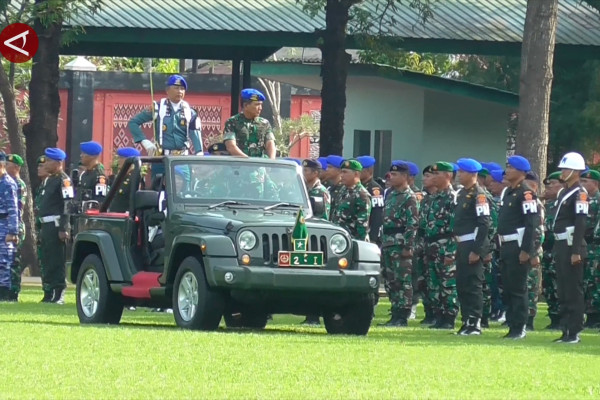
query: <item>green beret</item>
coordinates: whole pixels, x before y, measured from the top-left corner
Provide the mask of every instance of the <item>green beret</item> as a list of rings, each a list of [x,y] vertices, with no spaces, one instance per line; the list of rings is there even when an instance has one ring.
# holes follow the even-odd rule
[[[435,163],[432,166],[432,172],[448,172],[452,173],[454,170],[452,163],[440,161]]]
[[[342,169],[348,169],[359,172],[362,171],[363,168],[361,164],[358,160],[354,159],[347,159],[342,163],[341,168]]]
[[[561,171],[557,171],[550,174],[545,178],[543,182],[544,184],[548,184],[549,182],[549,180],[560,180],[561,178]]]
[[[21,156],[20,156],[16,154],[11,154],[7,156],[7,161],[11,162],[19,166],[23,166],[24,162]]]
[[[41,164],[46,162],[46,156],[44,155],[40,156],[39,156],[37,160],[37,164]]]
[[[583,178],[591,179],[593,180],[600,181],[600,172],[596,171],[598,170],[589,169],[589,170],[584,172],[581,176]]]
[[[478,173],[478,175],[485,178],[486,177],[490,176],[490,172],[485,168],[482,168]]]

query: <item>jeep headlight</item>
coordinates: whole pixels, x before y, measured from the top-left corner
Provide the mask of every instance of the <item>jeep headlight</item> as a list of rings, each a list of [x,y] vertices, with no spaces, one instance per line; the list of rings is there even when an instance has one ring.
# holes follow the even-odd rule
[[[348,246],[348,242],[344,235],[337,233],[339,234],[334,234],[331,238],[329,244],[331,251],[335,254],[341,254],[345,252],[347,250]]]
[[[238,240],[238,244],[241,249],[245,251],[249,251],[251,250],[256,246],[257,242],[257,237],[253,232],[249,231],[244,231],[239,235]]]

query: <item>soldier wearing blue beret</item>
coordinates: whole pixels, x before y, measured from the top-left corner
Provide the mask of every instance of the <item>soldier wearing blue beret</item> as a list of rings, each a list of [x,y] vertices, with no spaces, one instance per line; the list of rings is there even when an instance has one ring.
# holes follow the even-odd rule
[[[335,209],[338,195],[344,187],[341,181],[341,167],[344,161],[343,157],[336,155],[328,155],[326,159],[328,166],[325,176],[325,180],[324,184],[328,189],[330,194],[331,204],[331,210]]]
[[[80,202],[92,200],[102,203],[106,197],[107,191],[107,179],[104,166],[100,163],[99,158],[102,151],[102,147],[98,142],[91,141],[80,143],[80,152],[81,164],[84,169],[79,178],[79,183],[76,190],[76,200]]]
[[[46,148],[45,153],[45,160],[44,167],[48,175],[45,181],[39,200],[38,218],[41,224],[40,238],[41,246],[41,255],[44,262],[44,269],[42,277],[44,292],[43,302],[48,302],[64,304],[64,292],[66,287],[65,274],[65,243],[69,238],[70,227],[69,218],[65,213],[65,203],[71,201],[74,197],[74,192],[71,180],[63,170],[63,164],[66,154],[59,148]]]
[[[5,301],[13,301],[13,297],[11,293],[11,270],[18,241],[18,224],[19,220],[18,203],[18,190],[16,182],[10,177],[6,170],[6,154],[2,152],[0,154],[0,302]]]
[[[146,110],[135,116],[129,121],[128,126],[135,142],[142,145],[150,156],[157,155],[189,155],[192,148],[195,155],[203,155],[203,147],[201,137],[201,122],[198,114],[184,99],[187,88],[187,81],[181,75],[171,75],[166,82],[166,89],[167,97],[162,99],[158,102],[153,102],[153,109]],[[147,139],[141,128],[142,124],[155,121],[154,126],[155,130],[153,140]]]
[[[125,212],[129,211],[130,199],[131,189],[132,191],[131,182],[131,175],[134,168],[132,165],[120,185],[109,206],[109,211],[114,212]],[[117,161],[118,167],[119,172],[127,159],[131,157],[139,157],[141,154],[135,147],[125,147],[117,150],[118,159]],[[115,178],[115,176],[111,176],[109,180],[109,185],[112,186]]]
[[[376,159],[369,155],[356,157],[361,164],[363,168],[360,174],[361,183],[367,190],[371,196],[371,212],[369,222],[370,231],[369,232],[370,241],[379,245],[381,244],[381,227],[383,223],[384,197],[384,190],[374,179],[374,167],[376,163]]]
[[[228,119],[225,125],[224,134],[224,142],[229,153],[234,156],[251,157],[266,157],[274,159],[276,155],[275,138],[269,121],[264,118],[260,117],[265,96],[257,90],[253,89],[245,89],[241,91],[242,107],[242,112],[235,115]]]

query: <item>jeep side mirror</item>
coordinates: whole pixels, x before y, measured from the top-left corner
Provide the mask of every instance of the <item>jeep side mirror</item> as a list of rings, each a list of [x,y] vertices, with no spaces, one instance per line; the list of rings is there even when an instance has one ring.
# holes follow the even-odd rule
[[[159,205],[159,192],[147,190],[139,190],[135,192],[135,199],[134,197],[135,204],[135,209],[141,210],[146,209],[151,209],[155,208],[158,209]]]
[[[318,218],[323,218],[326,210],[324,200],[322,197],[315,197],[311,196],[310,199],[311,206],[313,211],[313,215]]]

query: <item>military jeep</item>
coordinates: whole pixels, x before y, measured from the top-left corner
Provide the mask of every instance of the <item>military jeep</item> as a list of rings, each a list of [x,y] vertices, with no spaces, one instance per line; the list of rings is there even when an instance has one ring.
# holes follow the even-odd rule
[[[125,306],[172,308],[176,324],[184,328],[199,330],[216,330],[223,317],[227,328],[264,328],[271,313],[322,315],[328,333],[366,335],[372,320],[374,296],[379,287],[380,251],[374,244],[354,240],[341,228],[318,217],[323,211],[322,199],[309,198],[299,166],[289,161],[227,157],[168,156],[128,158],[116,177],[104,202],[95,209],[86,209],[75,218],[75,235],[67,275],[76,286],[76,302],[80,323],[119,323]],[[115,196],[129,194],[129,212],[113,212],[110,205]],[[153,170],[153,179],[144,179],[140,171],[148,162]],[[304,237],[294,238],[295,229],[300,227]]]

